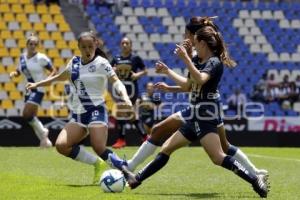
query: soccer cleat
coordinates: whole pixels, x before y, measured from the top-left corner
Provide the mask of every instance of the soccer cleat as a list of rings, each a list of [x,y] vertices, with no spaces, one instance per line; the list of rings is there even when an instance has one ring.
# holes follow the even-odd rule
[[[267,180],[267,177],[263,175],[259,175],[258,174],[257,179],[253,185],[252,185],[255,192],[259,194],[261,198],[266,198],[269,191],[270,186]]]
[[[123,165],[122,167],[122,171],[121,169],[122,173],[123,173],[128,185],[131,189],[135,189],[136,188],[140,185],[141,185],[141,182],[136,179],[136,175],[130,171],[127,167],[128,166]]]
[[[268,171],[264,169],[257,169],[256,171],[256,175],[261,175],[268,176]]]
[[[127,161],[120,158],[114,153],[110,153],[108,156],[108,160],[110,161],[111,166],[118,169],[122,171],[122,166],[128,166],[128,165]]]
[[[53,146],[51,141],[50,141],[48,137],[44,138],[40,141],[40,147],[43,148],[48,148]]]
[[[120,139],[117,139],[116,143],[112,145],[112,148],[116,148],[117,149],[122,148],[126,146],[126,141],[124,139],[118,138]]]
[[[103,167],[104,163],[105,162],[101,159],[99,157],[94,165],[94,173],[93,184],[98,184],[100,180],[101,172],[101,168]]]

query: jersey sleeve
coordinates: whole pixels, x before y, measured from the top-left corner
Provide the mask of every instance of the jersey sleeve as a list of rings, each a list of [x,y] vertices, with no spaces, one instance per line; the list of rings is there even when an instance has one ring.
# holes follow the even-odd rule
[[[100,66],[104,68],[104,70],[105,74],[108,78],[113,76],[114,74],[115,76],[115,72],[112,67],[110,63],[106,60],[101,64],[103,66]]]
[[[208,61],[204,68],[200,71],[203,72],[204,72],[208,74],[212,77],[214,77],[217,73],[217,71],[218,63],[214,61]]]
[[[52,68],[52,64],[51,60],[45,55],[43,54],[42,53],[39,61],[40,65],[49,70],[53,69]]]
[[[141,70],[144,70],[146,67],[142,59],[140,58],[142,57],[136,56],[137,67]]]

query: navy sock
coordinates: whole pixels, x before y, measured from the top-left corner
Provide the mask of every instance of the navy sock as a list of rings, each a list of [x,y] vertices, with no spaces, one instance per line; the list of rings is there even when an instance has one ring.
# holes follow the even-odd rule
[[[101,159],[103,159],[105,162],[108,158],[108,156],[110,153],[114,153],[109,149],[105,149],[105,151],[100,155],[99,155]]]
[[[227,152],[227,155],[234,156],[236,153],[238,149],[236,146],[232,145],[230,145]]]
[[[160,142],[157,142],[153,140],[152,139],[151,137],[147,139],[148,142],[152,144],[157,146],[161,146]]]
[[[257,176],[249,171],[240,163],[232,157],[230,156],[226,156],[223,161],[222,166],[223,167],[234,172],[236,174],[243,179],[252,184],[254,184],[257,179]]]
[[[141,182],[151,176],[158,171],[163,167],[164,167],[167,162],[168,162],[169,158],[169,156],[163,153],[158,153],[158,154],[155,159],[151,162],[145,167],[141,170],[140,170],[136,176],[136,179],[140,182]]]
[[[80,150],[80,149],[79,145],[74,145],[73,144],[72,149],[69,155],[67,156],[73,159],[75,159],[77,156]]]

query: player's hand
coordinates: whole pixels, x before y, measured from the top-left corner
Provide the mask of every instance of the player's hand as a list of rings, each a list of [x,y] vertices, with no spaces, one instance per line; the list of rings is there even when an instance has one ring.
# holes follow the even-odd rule
[[[35,83],[29,83],[31,82],[27,83],[25,88],[27,89],[25,90],[29,90],[36,89],[37,88],[37,84]]]
[[[14,72],[10,72],[9,77],[10,75],[10,79],[11,78],[18,76],[18,72],[16,71],[12,71]]]
[[[169,85],[164,82],[158,82],[156,83],[155,83],[153,87],[155,88],[153,89],[157,89],[162,91],[167,92],[169,91]]]
[[[158,61],[157,63],[156,61],[155,67],[156,71],[155,72],[159,74],[167,74],[169,70],[169,67],[164,63],[160,61]]]
[[[183,60],[189,58],[189,56],[185,48],[181,45],[176,44],[176,50],[175,48],[174,52],[179,58]]]
[[[131,80],[135,81],[136,80],[139,78],[138,74],[134,72],[131,72],[131,77],[130,75],[131,79]]]
[[[124,101],[124,105],[129,107],[133,107],[133,105],[130,99],[129,98],[125,98]]]
[[[189,39],[185,39],[182,43],[182,45],[185,49],[189,57],[192,58],[193,47],[192,43]]]

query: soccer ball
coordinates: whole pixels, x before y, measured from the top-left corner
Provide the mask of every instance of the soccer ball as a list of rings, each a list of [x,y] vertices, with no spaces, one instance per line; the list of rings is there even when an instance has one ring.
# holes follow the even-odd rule
[[[104,192],[109,192],[113,193],[118,192],[122,192],[124,189],[126,182],[124,176],[121,171],[120,171],[116,169],[110,169],[105,171],[104,171],[100,179],[100,186]]]

